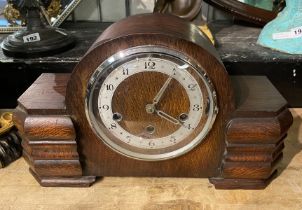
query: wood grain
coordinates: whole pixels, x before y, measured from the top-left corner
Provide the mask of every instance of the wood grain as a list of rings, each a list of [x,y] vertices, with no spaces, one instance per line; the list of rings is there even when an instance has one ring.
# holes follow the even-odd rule
[[[286,106],[286,102],[266,78],[260,77],[233,77],[231,81],[214,48],[204,36],[200,35],[199,30],[192,25],[176,17],[161,15],[140,15],[117,22],[107,29],[94,44],[76,67],[70,77],[66,75],[57,81],[59,75],[46,75],[42,86],[33,85],[18,101],[28,114],[24,126],[27,139],[24,143],[25,156],[30,163],[32,170],[39,176],[54,179],[58,176],[77,177],[82,176],[113,176],[188,177],[209,177],[218,187],[233,188],[263,188],[272,178],[282,154],[284,137],[292,122],[292,117]],[[98,66],[110,56],[122,50],[141,45],[153,45],[168,48],[182,53],[200,65],[212,82],[217,94],[219,113],[211,130],[204,141],[187,154],[170,160],[149,162],[136,160],[120,155],[109,148],[92,130],[86,116],[85,103],[88,81]],[[60,157],[61,153],[59,141],[75,141],[75,135],[77,140],[77,149],[80,155],[70,160]],[[36,105],[36,101],[41,100],[45,102],[52,103],[44,107]],[[74,147],[66,147],[69,152],[64,151],[68,157],[74,151]],[[36,145],[35,140],[40,144],[39,152],[34,149]],[[33,153],[40,154],[40,158],[32,159]],[[53,94],[57,95],[51,101],[47,98]],[[238,151],[245,152],[243,156],[238,155]],[[63,185],[58,178],[58,186]],[[54,89],[58,88],[57,92],[49,91]],[[47,76],[54,79],[45,80]],[[39,93],[35,96],[35,89]],[[41,151],[44,145],[45,152]],[[236,104],[234,94],[234,89],[236,96]],[[54,150],[57,154],[53,155]]]
[[[37,141],[46,140],[62,140],[66,141],[67,140],[74,141],[76,137],[76,134],[71,120],[69,117],[59,116],[61,117],[55,116],[41,116],[33,115],[31,116],[30,116],[25,119],[24,128],[25,135],[32,141],[37,140]]]
[[[284,109],[278,109],[277,107],[273,109],[265,103],[267,97],[263,96],[254,98],[253,87],[265,84],[269,84],[267,90],[271,90],[271,86],[266,80],[260,77],[241,77],[232,76],[232,83],[238,85],[241,81],[247,88],[242,89],[237,97],[243,103],[237,103],[238,109],[247,111],[234,112],[233,116],[230,120],[227,133],[227,144],[225,156],[223,160],[224,164],[221,169],[226,169],[224,175],[228,177],[237,177],[225,179],[225,184],[221,178],[212,183],[217,183],[217,188],[225,187],[229,185],[230,188],[241,187],[253,187],[258,189],[265,187],[271,174],[274,173],[277,159],[282,156],[282,151],[284,147],[284,137],[292,121],[292,117],[285,107],[286,103],[281,96],[280,101],[274,100],[273,103],[279,103]],[[23,144],[24,151],[30,154],[31,164],[33,165],[33,159],[47,159],[51,156],[51,159],[65,159],[74,153],[74,149],[67,149],[63,154],[64,146],[50,144],[50,142],[40,143],[36,141],[31,141],[31,146],[26,146],[30,143],[24,139]],[[253,132],[256,130],[254,122],[260,122],[262,120],[264,124],[258,123],[263,132]],[[244,183],[245,179],[241,177],[254,177],[254,181],[250,179],[249,184]],[[253,108],[253,103],[256,108],[252,118],[249,110]],[[125,169],[121,168],[118,171],[122,177]],[[43,88],[49,89],[52,84],[50,83]],[[42,145],[47,149],[45,153],[42,149]],[[186,168],[187,166],[181,164],[177,166]],[[55,154],[51,154],[55,150],[60,151]],[[270,95],[270,91],[266,91],[266,95]],[[110,162],[104,162],[103,165],[110,164]],[[232,182],[237,179],[237,185]],[[266,132],[268,129],[275,132]],[[252,185],[252,183],[258,183],[259,185]],[[35,114],[35,110],[32,108],[33,114]],[[266,104],[263,106],[261,110],[261,104]],[[264,111],[266,117],[263,118]],[[195,171],[190,171],[192,175]],[[148,174],[156,176],[158,174]],[[135,174],[143,176],[145,174]],[[32,92],[34,89],[30,89]],[[78,135],[82,132],[78,132]],[[114,173],[109,175],[115,175]],[[248,104],[245,100],[249,102]]]
[[[71,74],[59,73],[57,74],[46,74],[42,77],[39,77],[29,88],[26,92],[19,97],[18,102],[19,106],[26,110],[28,114],[31,114],[34,109],[36,115],[43,114],[53,115],[60,114],[66,114],[65,109],[65,99],[66,83],[62,82],[68,80]],[[48,89],[44,87],[48,87],[51,83],[52,88]],[[30,100],[30,98],[36,98],[35,101]],[[45,114],[45,108],[48,111]],[[53,103],[54,100],[57,103]]]
[[[43,210],[56,209],[64,210],[77,209],[97,209],[110,210],[114,209],[141,210],[163,210],[167,209],[172,210],[225,210],[229,209],[234,210],[257,210],[261,209],[270,210],[282,209],[283,210],[301,210],[302,208],[302,135],[302,109],[290,109],[294,117],[294,123],[291,127],[285,140],[285,147],[283,160],[279,166],[281,170],[278,174],[278,177],[271,182],[269,186],[262,190],[225,190],[227,186],[222,187],[224,190],[217,190],[207,179],[185,178],[167,178],[147,177],[143,178],[133,177],[105,177],[98,181],[91,188],[62,188],[58,187],[46,188],[41,187],[28,171],[28,164],[21,158],[7,167],[0,170],[0,183],[1,209],[19,209],[26,210],[39,209]],[[239,184],[250,183],[253,185],[261,180],[244,180]],[[238,186],[238,179],[234,179],[232,183]],[[267,186],[266,180],[262,180]]]
[[[266,143],[275,143],[285,136],[287,131],[291,125],[293,120],[292,116],[286,108],[284,111],[275,117],[268,117],[264,118],[260,117],[246,118],[245,117],[232,119],[228,125],[227,130],[227,141],[230,143],[247,143],[251,144],[253,143],[257,144],[257,143],[261,144]],[[255,110],[254,115],[258,114]]]
[[[77,149],[77,144],[75,140],[76,135],[73,124],[70,118],[66,116],[58,116],[52,115],[48,116],[34,115],[27,116],[24,121],[24,130],[22,143],[23,151],[23,156],[30,166],[30,170],[42,186],[55,186],[86,187],[91,185],[95,180],[92,176],[88,177],[82,177],[82,169]],[[15,117],[22,116],[22,114],[17,112]],[[40,108],[37,108],[37,113],[40,113]],[[57,102],[60,103],[60,99],[59,97]],[[53,106],[49,108],[53,111]],[[54,85],[51,81],[49,84]],[[46,75],[47,78],[50,75]]]
[[[163,176],[192,177],[204,177],[215,176],[219,174],[219,169],[224,150],[224,131],[226,120],[234,109],[233,96],[233,92],[228,75],[214,48],[206,37],[202,35],[197,27],[179,18],[162,14],[152,15],[139,15],[122,20],[112,25],[101,35],[76,67],[73,72],[69,81],[66,94],[66,105],[68,112],[73,119],[78,130],[78,144],[80,148],[80,157],[84,157],[83,168],[84,175],[112,176]],[[171,160],[152,162],[140,161],[128,158],[118,154],[110,149],[103,143],[99,139],[91,129],[87,120],[85,110],[85,101],[87,84],[91,76],[97,67],[106,59],[119,51],[133,47],[144,45],[153,45],[167,48],[181,52],[196,62],[205,70],[216,89],[220,111],[212,130],[208,135],[206,140],[201,143],[201,146],[197,147],[185,155]],[[126,30],[119,30],[123,28]]]
[[[41,186],[46,187],[57,187],[58,185],[62,187],[88,187],[92,185],[95,181],[95,176],[83,176],[75,177],[77,176],[69,177],[64,177],[60,176],[56,177],[51,176],[49,177],[41,177],[36,173],[32,170],[30,169],[31,174],[32,174],[37,181],[38,181]]]

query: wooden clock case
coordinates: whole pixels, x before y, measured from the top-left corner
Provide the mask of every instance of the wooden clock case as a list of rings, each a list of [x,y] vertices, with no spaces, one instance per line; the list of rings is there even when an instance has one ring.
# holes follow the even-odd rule
[[[292,116],[286,107],[287,103],[265,77],[229,77],[215,49],[207,38],[193,25],[176,17],[159,14],[149,14],[130,17],[114,24],[105,31],[95,42],[75,68],[72,74],[44,74],[18,99],[19,105],[14,116],[15,122],[23,139],[23,155],[29,164],[32,173],[42,186],[76,186],[81,187],[90,186],[97,176],[116,176],[183,177],[209,178],[216,188],[232,189],[236,188],[257,189],[264,188],[275,175],[277,164],[282,157],[283,141],[292,122]],[[132,159],[119,154],[108,147],[94,134],[87,120],[85,112],[85,101],[87,84],[92,74],[103,61],[115,53],[128,48],[143,45],[153,45],[165,47],[181,52],[197,62],[206,71],[216,90],[219,110],[215,123],[204,141],[188,153],[173,159],[161,161],[144,161]]]

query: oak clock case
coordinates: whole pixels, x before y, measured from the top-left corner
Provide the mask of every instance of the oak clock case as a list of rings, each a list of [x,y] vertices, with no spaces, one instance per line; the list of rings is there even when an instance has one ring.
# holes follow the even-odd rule
[[[42,186],[71,186],[84,187],[89,186],[95,181],[95,177],[109,176],[162,177],[188,177],[209,178],[216,188],[231,189],[237,188],[256,189],[265,188],[276,173],[276,166],[282,156],[283,141],[292,122],[292,117],[286,106],[286,102],[266,78],[258,77],[229,77],[214,47],[206,36],[195,26],[178,17],[161,14],[145,14],[129,17],[115,23],[105,30],[79,62],[71,74],[44,74],[18,99],[19,107],[15,115],[15,122],[23,138],[23,155],[29,164],[32,173]]]
[[[85,172],[102,176],[153,176],[202,177],[215,176],[219,171],[220,160],[223,154],[223,132],[226,122],[221,118],[226,118],[232,108],[232,93],[226,71],[215,53],[215,49],[198,28],[177,17],[158,14],[150,14],[130,17],[114,24],[103,33],[75,69],[67,86],[66,105],[81,133],[80,141],[82,154],[88,164],[82,164]],[[172,80],[158,104],[152,107],[153,100],[170,76]],[[100,91],[88,90],[93,80],[97,81]],[[114,114],[121,115],[121,122],[113,121]],[[187,122],[179,122],[182,114],[187,115]],[[188,171],[188,164],[193,161],[197,163]],[[154,128],[154,134],[147,133],[148,127]],[[195,105],[200,109],[196,114],[192,113]],[[196,90],[189,92],[189,87],[196,85]],[[216,107],[220,109],[214,123]],[[106,165],[104,159],[110,159],[111,163]],[[106,66],[110,60],[114,61],[107,69]],[[122,75],[128,68],[129,76]],[[107,104],[109,108],[109,114],[106,120]],[[127,136],[131,136],[131,142],[127,143]],[[116,90],[107,92],[107,88]],[[193,114],[196,119],[190,119]],[[122,59],[115,56],[126,57]]]

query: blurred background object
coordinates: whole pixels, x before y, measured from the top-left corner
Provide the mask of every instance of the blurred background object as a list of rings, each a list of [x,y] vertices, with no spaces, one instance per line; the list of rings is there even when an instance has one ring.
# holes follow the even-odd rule
[[[302,54],[302,28],[301,24],[302,16],[302,0],[286,0],[286,6],[284,10],[272,21],[265,26],[261,32],[258,40],[258,44],[275,50],[291,54]]]
[[[264,26],[267,23],[272,20],[277,16],[278,12],[282,10],[284,6],[284,0],[205,0],[205,1],[216,8],[220,9],[229,13],[234,16],[235,19],[237,19],[260,26]]]
[[[12,119],[12,113],[10,112],[5,112],[1,114],[0,119],[0,168],[3,168],[11,163],[21,157],[22,154],[21,139],[18,134],[14,126]]]
[[[213,45],[214,44],[215,44],[214,38],[210,30],[207,25],[206,21],[203,18],[201,12],[202,14],[202,5],[203,1],[201,0],[156,0],[154,8],[154,12],[169,14],[177,16],[184,19],[192,22],[197,25],[204,34],[209,38]]]
[[[41,16],[41,6],[45,6],[41,1],[37,0],[20,0],[17,5],[15,5],[22,15],[25,17],[27,24],[25,29],[21,29],[13,34],[5,38],[1,45],[3,51],[5,55],[12,57],[36,57],[47,56],[65,51],[70,48],[74,46],[75,42],[75,38],[65,30],[49,26],[45,22]]]
[[[166,13],[174,15],[187,20],[190,21],[194,21],[201,11],[202,5],[202,0],[157,0],[154,7],[154,12],[162,13]]]
[[[0,0],[0,33],[8,33],[20,30],[21,28],[26,26],[26,14],[21,12],[22,5],[24,4],[24,0]],[[82,0],[41,0],[40,5],[40,12],[41,18],[46,20],[49,25],[56,27],[60,26],[65,19],[69,16]]]

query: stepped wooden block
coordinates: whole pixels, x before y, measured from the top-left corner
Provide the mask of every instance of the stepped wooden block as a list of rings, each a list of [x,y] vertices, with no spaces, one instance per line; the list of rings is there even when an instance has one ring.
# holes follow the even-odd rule
[[[286,106],[286,102],[278,92],[265,77],[250,76],[231,76],[232,82],[236,95],[236,110],[231,114],[226,126],[224,144],[222,145],[224,152],[219,171],[215,176],[208,177],[215,187],[221,189],[235,189],[239,188],[250,189],[263,189],[275,177],[279,162],[282,158],[282,152],[287,131],[292,123],[292,117]],[[77,130],[66,110],[65,101],[66,86],[70,76],[69,74],[43,74],[19,99],[19,106],[14,116],[14,120],[23,138],[22,144],[24,151],[23,155],[30,167],[31,172],[42,186],[80,186],[85,187],[90,186],[98,175],[89,173],[83,166],[89,164],[81,152],[81,146],[78,140],[81,136],[81,131]],[[192,173],[192,177],[198,177]]]

